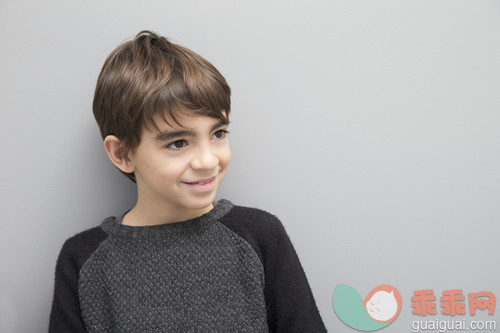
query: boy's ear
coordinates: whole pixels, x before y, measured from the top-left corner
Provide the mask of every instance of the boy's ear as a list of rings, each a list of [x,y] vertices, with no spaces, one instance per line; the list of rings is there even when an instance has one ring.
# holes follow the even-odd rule
[[[109,158],[114,165],[123,172],[128,173],[133,173],[135,168],[133,164],[129,159],[122,146],[120,139],[113,135],[107,135],[104,140],[104,147],[106,151]]]

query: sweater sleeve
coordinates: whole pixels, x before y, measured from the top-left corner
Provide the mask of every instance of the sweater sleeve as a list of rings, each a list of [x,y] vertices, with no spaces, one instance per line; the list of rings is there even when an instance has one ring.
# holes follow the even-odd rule
[[[50,317],[49,328],[49,333],[58,333],[67,332],[78,333],[86,331],[81,315],[78,292],[79,274],[80,269],[93,252],[106,237],[106,234],[99,228],[94,228],[73,237],[66,241],[62,248],[57,261],[55,274],[54,293]]]
[[[282,333],[315,333],[326,332],[307,279],[294,248],[281,222],[275,216],[259,210],[240,207],[234,207],[222,222],[249,242],[260,257],[264,267],[265,275],[265,288],[264,292],[267,310],[268,325],[271,332]]]

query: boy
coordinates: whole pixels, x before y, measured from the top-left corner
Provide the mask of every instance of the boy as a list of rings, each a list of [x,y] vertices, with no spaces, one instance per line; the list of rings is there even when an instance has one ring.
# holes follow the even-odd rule
[[[57,262],[54,295],[49,332],[326,332],[306,278],[295,252],[280,222],[273,216],[260,210],[235,206],[227,200],[214,201],[217,190],[226,172],[230,158],[227,130],[230,110],[230,88],[215,67],[195,53],[151,32],[143,31],[134,39],[119,46],[107,58],[98,79],[92,109],[104,140],[104,146],[111,162],[138,186],[137,204],[120,218],[109,217],[99,226],[72,237],[64,244]]]

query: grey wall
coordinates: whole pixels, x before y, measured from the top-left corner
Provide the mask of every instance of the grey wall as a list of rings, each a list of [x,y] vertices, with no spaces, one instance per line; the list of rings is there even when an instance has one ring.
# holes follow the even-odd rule
[[[500,296],[499,242],[500,156],[500,2],[491,0],[265,1],[193,1],[1,0],[0,5],[0,142],[2,147],[0,157],[0,332],[45,332],[50,308],[55,260],[64,240],[78,231],[95,226],[106,216],[118,214],[134,204],[134,187],[111,166],[106,157],[90,110],[96,77],[107,54],[122,41],[143,29],[155,30],[207,57],[226,77],[233,89],[231,140],[234,160],[219,195],[239,204],[262,207],[281,217],[298,251],[326,325],[331,331],[352,332],[336,317],[331,304],[333,290],[338,283],[352,285],[363,297],[378,284],[393,284],[404,298],[400,317],[383,332],[410,332],[410,321],[422,319],[411,314],[411,297],[415,289],[434,289],[438,298],[444,289],[464,289],[464,293],[488,290]],[[437,316],[430,319],[472,319],[469,315],[453,318]],[[483,318],[500,321],[497,315]]]

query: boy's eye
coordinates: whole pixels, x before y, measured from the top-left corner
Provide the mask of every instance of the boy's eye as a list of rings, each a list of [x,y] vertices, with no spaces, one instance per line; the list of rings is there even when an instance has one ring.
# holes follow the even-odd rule
[[[228,131],[224,130],[220,130],[216,131],[213,135],[213,138],[217,139],[221,139],[225,137],[227,135]]]
[[[167,145],[167,149],[174,150],[179,150],[187,146],[187,142],[184,140],[177,140]]]

